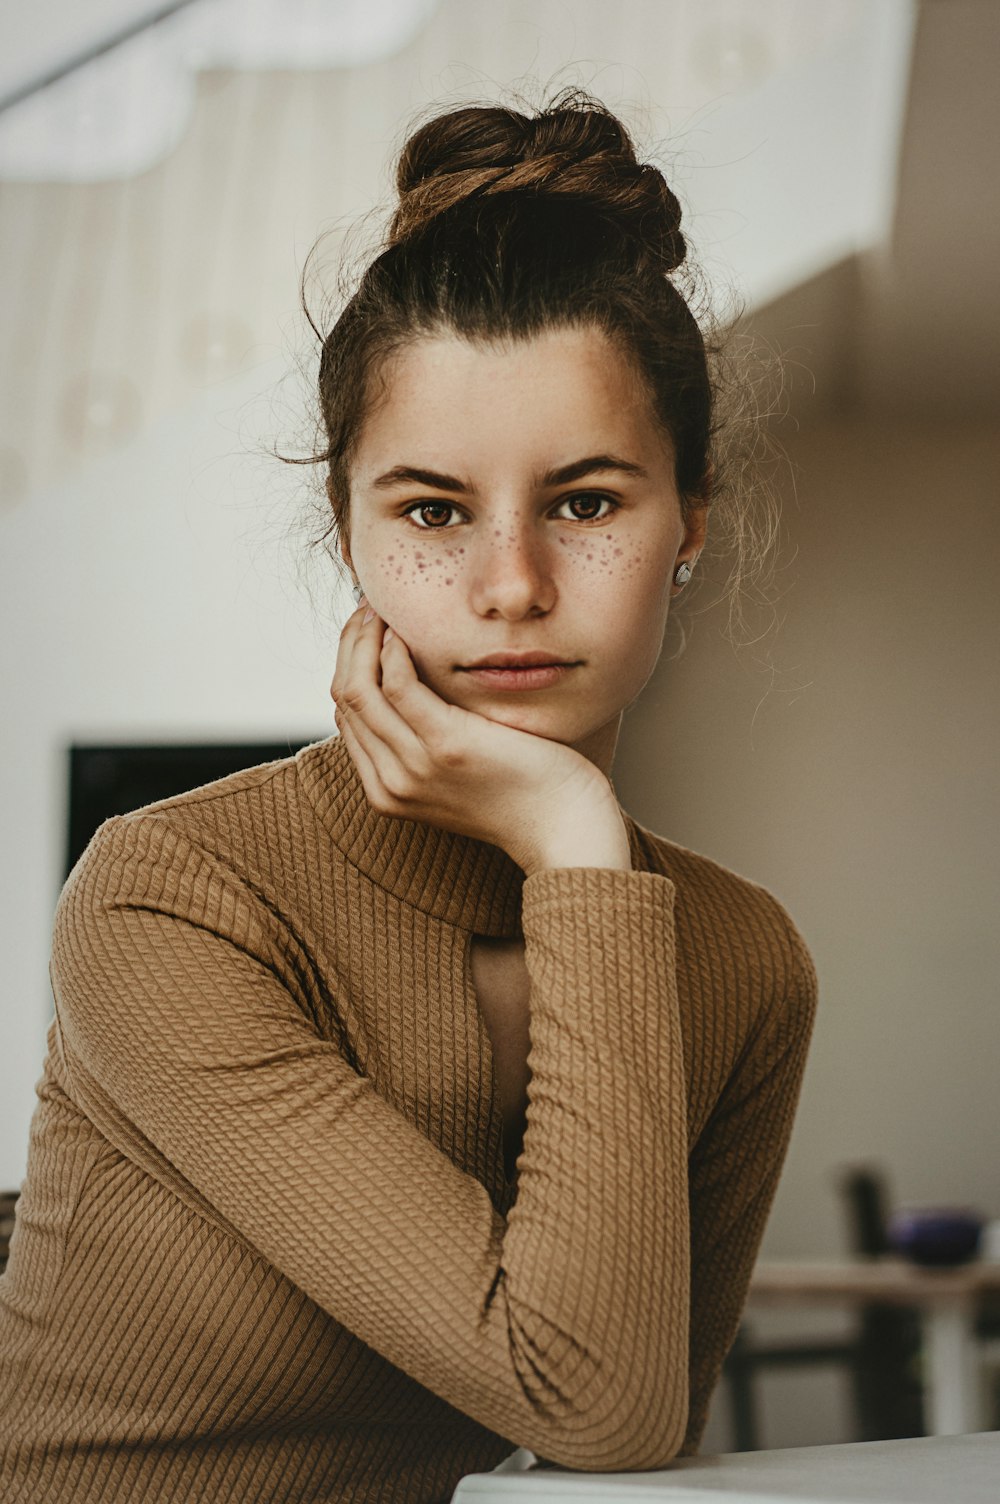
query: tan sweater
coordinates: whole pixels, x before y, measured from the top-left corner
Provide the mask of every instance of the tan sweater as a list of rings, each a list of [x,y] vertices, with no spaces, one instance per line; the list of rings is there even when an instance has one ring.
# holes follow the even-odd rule
[[[815,974],[800,938],[774,897],[742,878],[628,822],[634,870],[566,869],[525,876],[499,849],[373,812],[344,747],[337,738],[103,824],[65,884],[56,913],[51,972],[56,1007],[7,1272],[0,1284],[0,1497],[8,1504],[128,1500],[445,1502],[463,1474],[491,1469],[520,1445],[559,1465],[588,1470],[650,1469],[696,1447],[721,1361],[734,1332],[791,1127],[815,1004]],[[525,1139],[513,1183],[504,1173],[501,1112],[488,1033],[470,980],[470,937],[522,934],[530,983],[530,1084]]]

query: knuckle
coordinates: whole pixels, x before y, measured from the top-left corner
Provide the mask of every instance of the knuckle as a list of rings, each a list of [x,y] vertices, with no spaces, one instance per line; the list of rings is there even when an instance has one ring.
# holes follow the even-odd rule
[[[410,773],[415,783],[427,783],[431,778],[434,771],[434,763],[426,748],[420,747],[410,761]]]
[[[404,803],[410,794],[409,781],[401,771],[393,770],[382,775],[382,782],[386,795],[396,804]]]
[[[398,812],[397,802],[380,779],[371,789],[366,790],[369,802],[376,812],[385,815],[393,815]]]
[[[366,701],[366,697],[363,691],[358,687],[348,687],[342,689],[338,697],[338,704],[341,709],[353,713],[360,713],[364,708]]]
[[[387,773],[382,780],[382,787],[385,792],[385,798],[391,800],[392,805],[400,805],[406,798],[406,791],[396,773]]]
[[[464,755],[460,747],[453,738],[440,734],[435,734],[431,740],[428,748],[435,763],[440,767],[450,770],[456,770],[462,766]]]

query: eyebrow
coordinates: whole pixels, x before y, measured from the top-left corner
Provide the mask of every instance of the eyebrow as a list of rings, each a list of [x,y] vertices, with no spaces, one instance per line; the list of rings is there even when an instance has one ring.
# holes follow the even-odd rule
[[[587,475],[616,471],[640,478],[648,478],[648,471],[638,464],[615,456],[604,454],[584,458],[560,467],[553,468],[534,478],[536,487],[542,489],[573,482]],[[374,489],[388,489],[403,483],[414,483],[436,489],[469,495],[475,489],[458,478],[415,466],[397,465],[372,481]]]

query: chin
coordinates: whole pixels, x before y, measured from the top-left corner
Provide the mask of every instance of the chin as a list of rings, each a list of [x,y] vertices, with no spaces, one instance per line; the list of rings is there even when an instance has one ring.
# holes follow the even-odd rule
[[[596,731],[592,716],[582,717],[550,705],[532,704],[483,703],[462,706],[496,723],[571,746]]]
[[[475,706],[475,712],[496,723],[544,737],[551,740],[564,741],[569,740],[572,733],[566,733],[565,718],[532,707],[500,706]]]
[[[493,722],[567,745],[575,745],[593,735],[617,712],[606,711],[595,719],[594,704],[581,705],[578,693],[576,705],[564,699],[561,705],[555,697],[544,691],[532,692],[516,703],[509,695],[499,695],[495,700],[478,693],[455,693],[456,688],[464,690],[466,686],[456,683],[456,676],[425,675],[418,669],[421,677],[435,693],[448,702]]]

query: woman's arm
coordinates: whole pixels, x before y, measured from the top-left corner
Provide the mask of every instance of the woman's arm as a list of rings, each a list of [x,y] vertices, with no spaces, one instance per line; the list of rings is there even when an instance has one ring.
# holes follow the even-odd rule
[[[166,814],[137,815],[106,822],[63,890],[56,916],[51,975],[68,1077],[90,1098],[102,1093],[236,1233],[340,1323],[440,1397],[509,1440],[568,1467],[599,1469],[657,1468],[677,1453],[686,1426],[689,1293],[685,1092],[673,956],[673,883],[660,875],[589,867],[541,871],[524,882],[523,921],[531,994],[531,1084],[517,1200],[505,1222],[478,1180],[464,1173],[375,1091],[316,1029],[298,985],[293,941],[237,875],[172,827]]]
[[[735,1337],[756,1258],[785,1157],[800,1089],[817,1000],[816,976],[810,956],[797,933],[789,926],[792,980],[788,992],[777,999],[744,1052],[694,1150],[690,1165],[691,1229],[691,1356],[690,1413],[681,1456],[696,1452],[707,1420],[710,1401],[725,1357]]]

